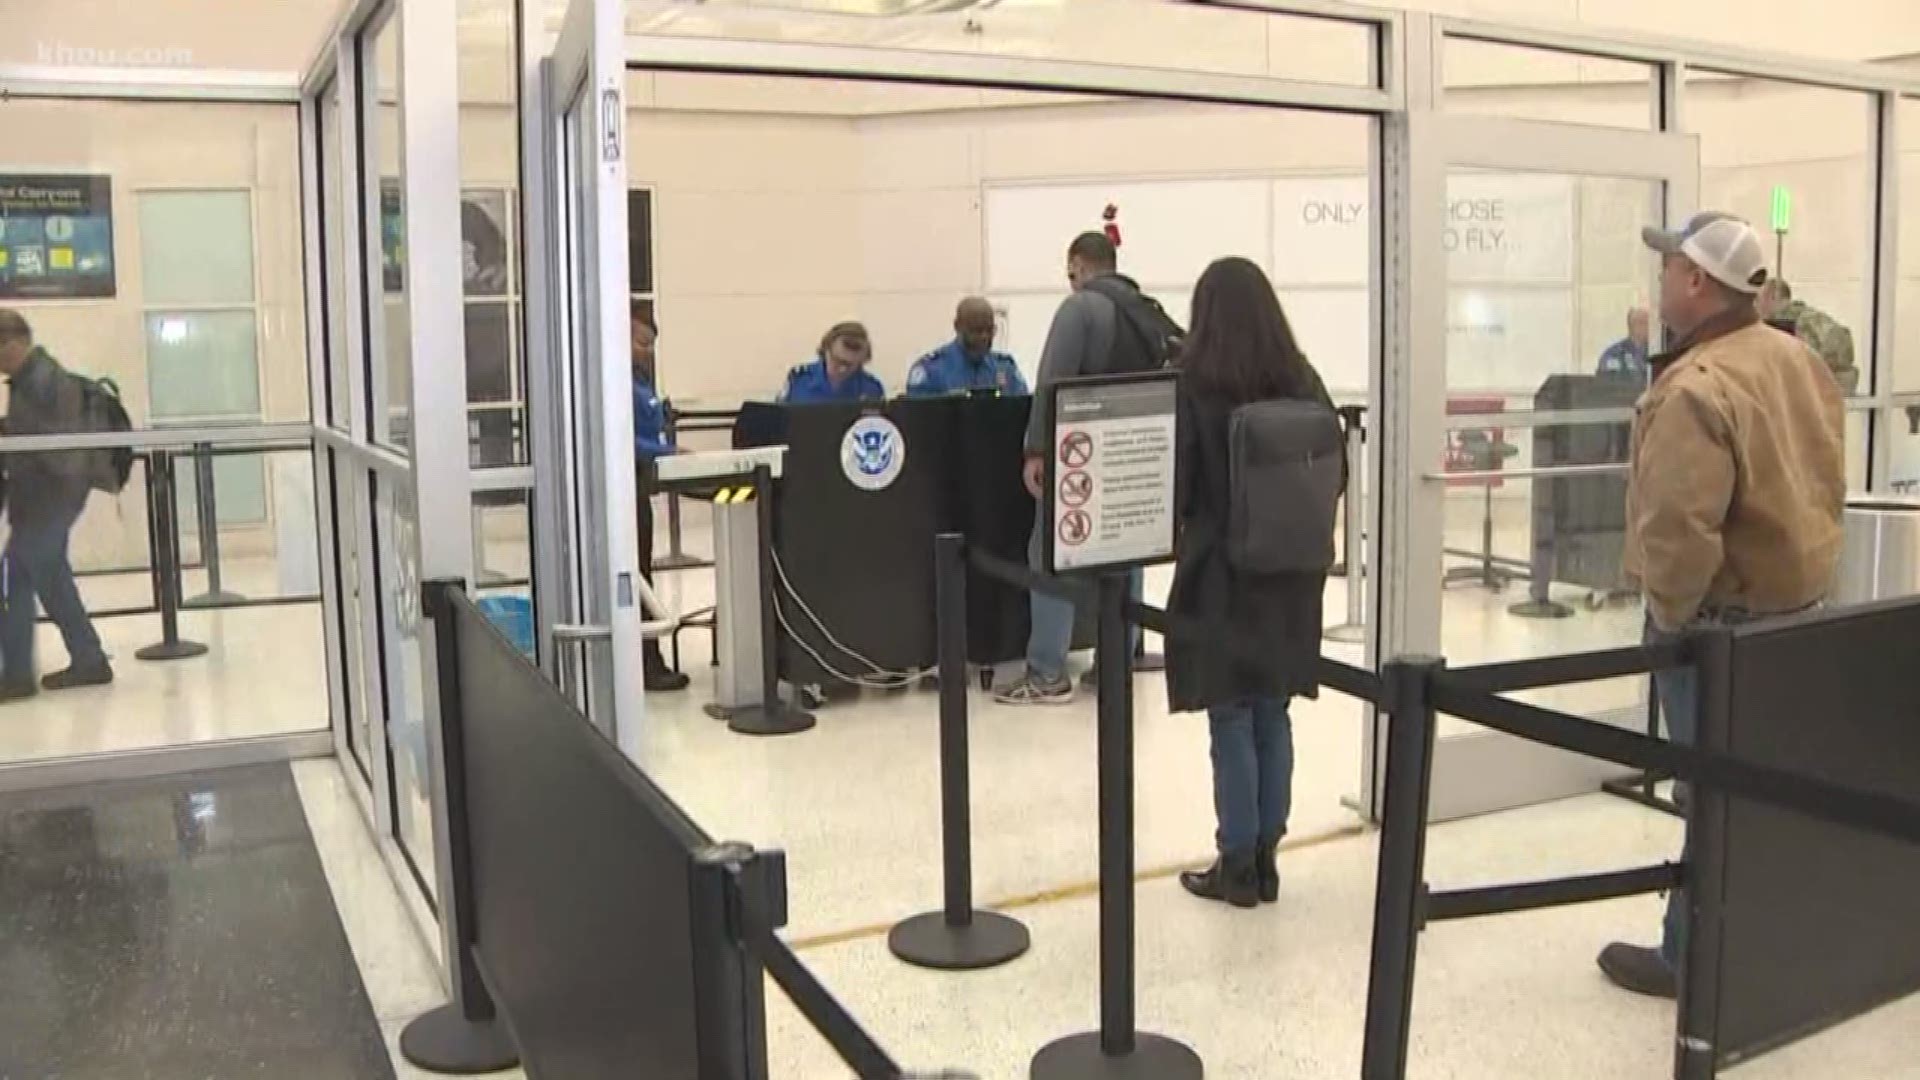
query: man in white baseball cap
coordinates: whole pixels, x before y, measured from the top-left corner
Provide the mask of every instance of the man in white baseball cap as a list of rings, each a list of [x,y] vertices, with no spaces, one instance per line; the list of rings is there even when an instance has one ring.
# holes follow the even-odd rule
[[[1644,593],[1650,643],[1700,627],[1743,623],[1802,611],[1823,602],[1838,565],[1845,486],[1842,395],[1822,360],[1801,341],[1760,321],[1755,299],[1769,277],[1763,244],[1748,222],[1723,213],[1701,213],[1678,232],[1644,229],[1645,244],[1663,255],[1659,311],[1676,344],[1650,361],[1653,380],[1636,407],[1627,508],[1625,571]],[[1635,993],[1676,997],[1690,919],[1686,894],[1677,890],[1670,896],[1662,943],[1657,949],[1614,943],[1601,952],[1599,966],[1612,982]],[[1655,689],[1673,741],[1691,744],[1697,727],[1698,687],[1693,668],[1655,672]]]

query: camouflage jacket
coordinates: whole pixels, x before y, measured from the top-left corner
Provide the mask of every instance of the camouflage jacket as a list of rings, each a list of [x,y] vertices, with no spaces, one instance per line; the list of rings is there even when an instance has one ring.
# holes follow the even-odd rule
[[[1796,298],[1780,308],[1772,321],[1792,326],[1795,334],[1825,361],[1844,394],[1851,395],[1856,391],[1859,380],[1859,371],[1856,365],[1852,332],[1832,317]]]

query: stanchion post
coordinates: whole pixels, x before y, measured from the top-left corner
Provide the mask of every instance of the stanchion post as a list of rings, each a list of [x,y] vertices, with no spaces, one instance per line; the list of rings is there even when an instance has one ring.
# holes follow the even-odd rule
[[[244,602],[245,596],[224,590],[220,547],[215,474],[211,443],[199,443],[194,449],[197,530],[201,560],[207,574],[207,590],[200,595],[183,601],[181,606],[188,608],[220,607]]]
[[[939,680],[944,909],[915,916],[895,925],[889,936],[889,947],[897,958],[914,965],[943,970],[971,970],[1001,965],[1023,955],[1031,947],[1028,928],[1006,915],[973,909],[970,834],[970,768],[968,738],[967,621],[966,540],[958,534],[943,534],[935,539],[936,628]]]
[[[779,665],[778,646],[780,638],[776,592],[781,587],[773,558],[774,492],[771,469],[763,464],[753,470],[753,487],[756,502],[757,548],[761,585],[762,691],[760,704],[735,711],[728,719],[729,729],[737,733],[759,736],[792,734],[812,729],[816,719],[809,713],[783,701],[779,693],[778,677]]]
[[[463,590],[459,580],[432,580],[423,585],[423,610],[432,625],[446,804],[449,886],[444,901],[452,1001],[415,1018],[402,1030],[399,1041],[402,1054],[413,1065],[435,1072],[474,1076],[519,1066],[519,1055],[506,1024],[502,1023],[472,954],[474,910],[471,838],[466,787],[462,701],[457,632],[451,610],[451,593]]]
[[[1722,929],[1725,899],[1724,862],[1728,797],[1722,790],[1679,778],[1687,787],[1685,805],[1688,825],[1681,898],[1686,910],[1687,935],[1681,964],[1674,1074],[1677,1080],[1710,1080],[1717,1075],[1721,986]],[[1723,754],[1729,752],[1732,718],[1733,635],[1722,627],[1693,637],[1692,657],[1698,674],[1699,702],[1695,744],[1700,749]]]
[[[1200,1080],[1204,1069],[1198,1056],[1181,1042],[1136,1030],[1135,1015],[1132,655],[1126,610],[1130,582],[1126,572],[1109,572],[1100,579],[1096,660],[1099,692],[1098,713],[1101,1022],[1099,1031],[1066,1037],[1044,1047],[1032,1060],[1031,1080],[1092,1080],[1149,1077],[1159,1080]]]
[[[1429,694],[1431,681],[1445,663],[1428,657],[1391,661],[1383,671],[1389,725],[1385,801],[1380,848],[1362,1066],[1362,1080],[1402,1080],[1406,1074],[1418,936],[1423,922],[1426,821],[1430,799],[1436,718]]]
[[[207,645],[180,638],[178,622],[181,576],[173,452],[156,448],[149,457],[149,485],[150,527],[154,532],[156,602],[161,616],[162,640],[135,651],[138,660],[167,661],[198,657],[208,652]]]
[[[1364,642],[1366,633],[1364,609],[1367,574],[1364,559],[1365,480],[1364,409],[1349,405],[1340,410],[1346,429],[1347,484],[1344,499],[1343,553],[1346,593],[1346,617],[1343,623],[1324,631],[1325,639],[1346,643]]]

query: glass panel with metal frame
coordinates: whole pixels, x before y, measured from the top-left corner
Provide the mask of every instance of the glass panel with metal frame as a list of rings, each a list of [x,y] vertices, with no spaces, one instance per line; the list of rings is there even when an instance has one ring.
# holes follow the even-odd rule
[[[362,33],[360,44],[362,158],[365,166],[360,189],[362,235],[366,269],[363,282],[371,331],[365,354],[368,425],[373,441],[405,454],[411,442],[411,351],[407,293],[409,258],[405,246],[404,164],[400,152],[401,136],[398,59],[399,22],[391,12],[380,25]]]
[[[318,576],[311,452],[304,437],[268,442],[164,444],[150,438],[130,456],[131,481],[121,493],[87,491],[79,470],[103,471],[116,458],[114,448],[23,449],[15,442],[0,443],[0,466],[10,478],[5,583],[9,601],[0,623],[0,762],[12,763],[324,731],[329,723]],[[202,460],[239,459],[268,479],[265,502],[236,515],[156,515],[154,496],[178,506],[177,486]],[[75,663],[85,669],[103,653],[112,667],[113,682],[70,689],[45,688],[22,701],[11,698]],[[138,552],[123,552],[113,540],[129,527],[144,538]],[[88,528],[97,519],[113,519],[124,529]]]
[[[1342,404],[1365,404],[1373,382],[1378,238],[1369,158],[1379,131],[1368,116],[1263,106],[780,76],[630,71],[629,178],[653,212],[653,256],[646,259],[630,212],[630,258],[632,301],[646,301],[648,283],[662,300],[659,370],[675,399],[722,405],[770,397],[790,368],[811,358],[826,327],[849,317],[865,321],[874,344],[872,371],[893,393],[905,386],[914,359],[953,341],[956,303],[978,293],[997,309],[997,343],[1032,382],[1053,317],[1067,297],[1066,248],[1078,233],[1110,227],[1120,238],[1120,267],[1187,326],[1196,282],[1214,259],[1237,255],[1255,262],[1270,279],[1302,348]],[[1337,801],[1360,768],[1358,739],[1335,737],[1352,764],[1332,765],[1301,789],[1297,826],[1306,831],[1351,820]],[[1186,844],[1210,828],[1204,803],[1164,799],[1150,811],[1182,824],[1149,841],[1152,859],[1180,857],[1163,839]],[[663,600],[683,613],[712,604],[709,574],[664,574],[654,582]],[[1345,578],[1330,580],[1323,618],[1330,626],[1349,622]],[[700,679],[707,637],[685,634],[683,669]],[[648,697],[649,715],[676,725],[685,696]],[[672,761],[651,761],[676,793],[695,779]],[[687,550],[709,549],[697,509],[688,515]],[[1148,599],[1163,602],[1170,574],[1148,574]],[[1364,645],[1332,642],[1329,652],[1363,663]],[[721,431],[690,440],[695,448],[727,444]]]
[[[1877,112],[1872,94],[1689,68],[1683,114],[1687,130],[1699,136],[1702,158],[1700,207],[1741,215],[1770,239],[1777,274],[1787,282],[1790,295],[1763,300],[1763,314],[1795,327],[1833,369],[1848,395],[1868,395],[1874,386],[1873,343]]]
[[[1453,112],[1563,123],[1657,130],[1660,125],[1657,69],[1652,64],[1493,42],[1448,35],[1444,47],[1444,108]]]
[[[1881,380],[1896,392],[1920,391],[1920,98],[1901,97],[1897,107],[1899,188],[1889,196],[1897,201],[1899,229],[1899,264],[1895,271],[1895,298],[1899,339],[1891,343],[1893,351],[1891,380]],[[1904,418],[1895,427],[1896,433],[1908,429]],[[1910,470],[1914,479],[1920,479],[1920,465]]]
[[[1658,261],[1641,243],[1640,229],[1664,221],[1665,183],[1644,179],[1456,169],[1449,174],[1446,244],[1449,272],[1447,439],[1441,472],[1447,475],[1441,642],[1449,662],[1468,665],[1632,645],[1642,634],[1641,602],[1623,577],[1624,498],[1633,406],[1645,387],[1656,328],[1648,307]],[[1639,716],[1645,701],[1645,678],[1582,685],[1536,695],[1537,699],[1584,714]]]
[[[375,544],[378,562],[378,602],[386,694],[386,730],[393,787],[396,839],[430,897],[436,894],[431,768],[426,729],[425,694],[425,663],[419,558],[418,511],[408,478],[384,472],[372,480]]]
[[[842,2],[838,0],[786,0],[780,3],[718,3],[695,7],[664,1],[633,0],[627,4],[627,29],[630,34],[853,47],[858,49],[961,54],[998,58],[1064,61],[1106,66],[1273,79],[1341,87],[1372,88],[1380,84],[1376,23],[1252,9],[1107,0],[973,7],[957,10],[911,10],[900,4]],[[837,92],[857,96],[861,89],[846,85]]]
[[[339,431],[351,430],[353,373],[350,365],[349,312],[353,309],[348,299],[349,237],[356,236],[353,192],[348,189],[342,157],[341,88],[337,77],[319,94],[318,157],[321,163],[319,212],[324,269],[323,284],[325,296],[327,354],[324,360],[327,368],[325,421]]]

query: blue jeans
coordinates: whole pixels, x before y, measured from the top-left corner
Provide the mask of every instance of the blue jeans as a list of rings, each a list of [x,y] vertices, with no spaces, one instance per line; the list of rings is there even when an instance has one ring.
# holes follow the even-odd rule
[[[1253,852],[1258,845],[1276,843],[1285,835],[1290,812],[1293,765],[1293,740],[1287,700],[1276,698],[1255,698],[1209,708],[1217,843],[1222,854],[1241,855]]]
[[[1653,672],[1653,684],[1669,741],[1682,745],[1693,746],[1697,736],[1699,700],[1697,672],[1691,666]],[[1668,894],[1660,952],[1670,967],[1677,971],[1684,956],[1687,940],[1688,914],[1685,890],[1677,889]],[[1649,644],[1679,636],[1661,631],[1649,621],[1644,637]],[[1676,784],[1675,798],[1684,804],[1686,784]],[[1688,848],[1683,846],[1681,858],[1683,865],[1688,857]]]
[[[1037,592],[1030,592],[1030,634],[1027,655],[1027,671],[1045,682],[1054,683],[1066,678],[1067,658],[1071,647],[1075,621],[1075,607],[1071,602]],[[1050,569],[1043,564],[1042,530],[1051,526],[1039,518],[1030,537],[1028,554],[1030,568],[1042,574]],[[1130,595],[1137,602],[1143,597],[1143,573],[1136,569],[1130,572]],[[1137,642],[1139,632],[1137,626],[1129,623],[1130,650]]]
[[[107,660],[81,598],[68,555],[69,536],[84,504],[71,509],[57,508],[28,520],[14,520],[0,565],[0,651],[0,677],[9,682],[28,682],[36,677],[34,658],[36,599],[60,630],[72,663],[79,667],[98,666]]]

